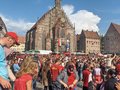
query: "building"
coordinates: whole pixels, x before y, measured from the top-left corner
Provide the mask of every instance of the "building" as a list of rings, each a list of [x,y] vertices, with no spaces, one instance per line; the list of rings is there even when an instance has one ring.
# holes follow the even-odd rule
[[[79,44],[79,50],[77,50],[84,53],[88,53],[86,54],[91,53],[100,53],[100,38],[97,32],[90,31],[86,31],[82,30],[80,37]]]
[[[27,31],[26,35],[26,39],[25,50],[50,50],[54,52],[60,52],[69,51],[73,52],[76,51],[76,41],[75,30],[73,26],[66,15],[64,11],[61,7],[61,0],[55,0],[55,6],[41,17],[29,31]]]
[[[100,43],[101,41],[100,46],[100,52],[103,53],[104,53],[104,36],[102,35],[100,35]]]
[[[25,37],[23,36],[18,36],[18,38],[20,45],[15,45],[11,48],[16,52],[24,53],[22,52],[25,51]]]
[[[21,45],[17,46],[16,45],[12,47],[13,50],[17,52],[21,52],[25,50],[25,37],[23,36],[19,36],[18,39],[20,44]],[[7,29],[4,22],[3,21],[1,17],[0,18],[0,37],[2,37],[6,34],[7,30]]]
[[[76,35],[77,47],[77,51],[78,53],[80,49],[79,44],[80,38],[80,34],[78,34]]]
[[[6,26],[1,17],[0,18],[0,37],[3,37],[4,35],[7,31],[7,30]]]
[[[112,23],[111,23],[104,37],[104,53],[120,53],[120,25]]]

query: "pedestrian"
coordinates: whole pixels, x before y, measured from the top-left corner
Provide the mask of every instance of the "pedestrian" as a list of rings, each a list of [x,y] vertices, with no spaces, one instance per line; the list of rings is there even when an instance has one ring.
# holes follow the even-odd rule
[[[92,74],[90,68],[90,64],[87,63],[85,67],[86,67],[83,71],[83,90],[93,90],[93,83],[92,80],[93,82],[92,78]]]
[[[120,82],[120,64],[118,64],[120,63],[116,64],[116,69],[115,67],[116,73],[116,77],[118,82]]]
[[[61,85],[62,83],[61,89],[58,90],[75,90],[76,89],[76,85],[79,79],[78,74],[74,66],[75,66],[72,62],[68,62],[66,65],[65,69],[63,70],[57,78],[57,80]]]
[[[120,90],[120,64],[119,62],[116,66],[115,71],[116,69],[116,72],[117,76],[116,74],[117,81],[116,85],[115,83],[117,90]]]
[[[56,81],[58,76],[61,72],[63,69],[62,64],[61,66],[61,62],[58,58],[56,61],[55,59],[55,64],[53,64],[50,68],[51,77],[52,83],[52,90],[56,90],[61,87],[57,81]]]
[[[107,82],[106,80],[104,90],[116,90],[115,86],[117,85],[115,85],[117,82],[117,80],[115,76],[117,75],[115,75],[116,73],[114,69],[109,69],[107,73]]]
[[[14,74],[16,74],[20,69],[20,65],[19,67],[18,60],[17,59],[13,60],[15,61],[13,65]]]
[[[25,58],[21,66],[20,71],[19,70],[17,74],[16,72],[16,78],[14,86],[14,90],[32,90],[32,80],[37,76],[38,72],[38,62],[36,62],[36,61],[29,57]],[[24,66],[25,65],[27,66]]]
[[[16,33],[14,32],[8,32],[3,36],[5,37],[0,38],[0,90],[9,90],[11,87],[11,85],[8,78],[9,77],[7,67],[6,68],[7,64],[7,61],[6,60],[4,47],[5,47],[9,48],[13,46],[14,44],[19,45],[18,41],[18,37]]]
[[[117,90],[120,90],[120,82],[117,82],[116,85]]]

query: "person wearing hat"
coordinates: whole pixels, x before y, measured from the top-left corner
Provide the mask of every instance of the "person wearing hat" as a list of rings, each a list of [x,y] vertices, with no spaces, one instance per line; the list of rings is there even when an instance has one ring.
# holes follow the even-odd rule
[[[9,48],[16,44],[17,45],[19,45],[18,41],[18,37],[16,33],[14,32],[8,32],[3,36],[5,37],[0,38],[0,90],[8,90],[12,87],[11,86],[9,82],[8,75],[7,65],[5,53],[4,47]]]

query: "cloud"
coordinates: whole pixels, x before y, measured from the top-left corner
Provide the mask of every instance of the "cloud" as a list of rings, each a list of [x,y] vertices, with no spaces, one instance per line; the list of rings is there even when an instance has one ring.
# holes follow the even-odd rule
[[[76,34],[80,34],[82,30],[97,31],[98,33],[99,29],[97,25],[100,21],[102,19],[93,13],[86,10],[80,10],[74,13],[75,9],[74,11],[74,6],[72,5],[64,5],[63,8],[69,18],[73,25],[75,24],[75,30]]]
[[[75,28],[76,34],[80,34],[83,29],[86,30],[99,31],[99,29],[97,25],[100,21],[102,19],[93,13],[86,10],[80,10],[74,13],[75,9],[74,11],[74,6],[72,5],[64,5],[63,8],[69,18],[73,25],[75,24]],[[25,36],[26,31],[30,29],[34,24],[33,22],[30,22],[23,19],[15,20],[9,17],[3,16],[5,15],[0,14],[0,18],[1,16],[6,25],[8,31],[14,31],[18,33],[23,35],[24,34]]]
[[[22,19],[16,20],[14,20],[1,14],[0,13],[0,17],[2,17],[2,19],[4,22],[6,26],[8,31],[14,31],[22,35],[25,35],[26,31],[30,29],[33,25],[34,23],[29,22]]]

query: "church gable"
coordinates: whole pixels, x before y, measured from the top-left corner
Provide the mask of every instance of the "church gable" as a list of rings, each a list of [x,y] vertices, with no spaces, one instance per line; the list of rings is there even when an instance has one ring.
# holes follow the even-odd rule
[[[120,32],[119,34],[120,29],[120,25],[119,25],[112,23],[111,23],[109,28],[108,29],[108,30],[104,37],[104,52],[107,53],[119,53],[120,51],[120,41],[119,43],[120,39]]]
[[[111,23],[109,28],[108,29],[107,34],[106,32],[105,37],[109,37],[113,36],[120,35],[120,25],[115,24]]]
[[[4,22],[3,21],[1,17],[0,18],[0,37],[2,37],[7,31],[7,29]]]
[[[60,50],[65,51],[66,45],[66,44],[70,44],[68,45],[72,48],[69,49],[72,51],[74,51],[76,47],[72,42],[74,41],[75,43],[75,30],[72,25],[70,21],[67,17],[67,16],[61,7],[61,3],[59,2],[62,0],[55,0],[55,7],[54,7],[42,16],[36,23],[29,31],[31,30],[35,32],[35,48],[45,50],[49,50],[51,49],[53,51],[60,51]],[[60,46],[62,47],[58,47],[58,40],[60,39],[62,40],[60,40],[63,45]],[[67,42],[68,40],[69,42],[69,43]],[[38,41],[39,39],[39,43]],[[63,50],[62,49],[63,47]]]
[[[61,5],[60,2],[62,0],[55,0],[55,7],[54,7],[42,16],[31,29],[37,27],[39,28],[36,30],[41,30],[39,29],[45,30],[49,30],[54,27],[58,20],[61,18],[61,22],[65,22],[65,26],[68,28],[69,27],[71,31],[71,28],[74,32],[74,29],[72,23],[71,23],[63,9],[62,9],[60,5]]]
[[[113,24],[114,27],[119,34],[120,34],[120,25],[116,24]]]

